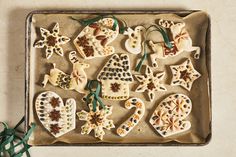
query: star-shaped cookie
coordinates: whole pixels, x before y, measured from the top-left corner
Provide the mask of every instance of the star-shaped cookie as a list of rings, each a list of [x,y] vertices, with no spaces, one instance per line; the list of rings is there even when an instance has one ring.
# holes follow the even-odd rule
[[[42,48],[44,47],[46,48],[45,52],[46,54],[46,58],[49,59],[52,55],[54,52],[61,56],[65,55],[64,54],[62,47],[59,45],[62,45],[70,41],[70,38],[69,38],[65,36],[59,35],[59,25],[57,22],[50,33],[50,31],[43,28],[40,28],[40,33],[42,37],[42,40],[37,41],[34,45],[34,47],[38,48]]]
[[[195,70],[192,63],[190,59],[188,59],[181,64],[180,65],[176,65],[170,66],[171,71],[173,76],[171,81],[171,85],[174,86],[179,85],[188,90],[189,91],[190,91],[192,86],[193,82],[201,76],[201,74],[199,72]]]
[[[153,101],[155,96],[154,92],[157,91],[166,91],[166,89],[163,84],[160,83],[160,81],[164,78],[165,72],[158,73],[154,75],[150,67],[147,64],[146,68],[145,73],[144,75],[134,75],[140,83],[140,85],[136,88],[135,92],[143,92],[147,91],[148,93],[149,100],[152,102]]]

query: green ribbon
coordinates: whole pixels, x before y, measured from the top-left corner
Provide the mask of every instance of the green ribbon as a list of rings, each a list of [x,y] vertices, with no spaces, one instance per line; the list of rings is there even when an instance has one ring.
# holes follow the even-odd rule
[[[23,135],[23,137],[21,137],[18,135],[20,131],[17,131],[17,128],[24,122],[25,118],[24,116],[17,124],[13,129],[9,128],[7,124],[3,122],[0,122],[0,124],[2,124],[4,128],[5,129],[1,132],[0,133],[0,156],[8,154],[11,157],[21,157],[25,153],[27,157],[30,157],[30,155],[28,151],[31,146],[27,144],[27,142],[29,138],[36,126],[33,122],[31,125],[31,127],[26,134]],[[17,151],[16,152],[16,148],[19,146],[23,146],[23,148]]]
[[[104,109],[105,109],[105,106],[101,100],[99,96],[99,95],[101,88],[100,83],[96,80],[92,80],[88,81],[86,89],[87,88],[90,92],[86,97],[86,103],[89,104],[90,102],[90,98],[93,97],[92,103],[93,107],[93,111],[96,112],[97,102],[98,102],[100,106]],[[92,85],[95,84],[96,87],[95,92],[92,88]]]
[[[172,48],[172,44],[171,44],[167,34],[162,27],[158,27],[158,29],[157,30],[161,33],[165,43],[168,48]]]
[[[103,18],[103,16],[101,15],[98,16],[94,18],[88,19],[76,19],[72,17],[71,18],[78,21],[81,25],[86,26],[96,22]]]
[[[146,39],[144,42],[144,54],[139,62],[135,68],[135,71],[139,72],[141,69],[142,65],[144,61],[144,59],[145,61],[147,57],[146,46]]]
[[[127,24],[124,20],[120,19],[118,19],[114,16],[112,15],[114,19],[117,19],[115,21],[119,26],[118,21],[119,21],[124,25],[120,26],[119,27],[119,32],[120,34],[124,34],[124,33],[128,28]]]
[[[171,44],[167,34],[163,28],[159,26],[155,25],[152,25],[146,29],[148,31],[150,28],[155,27],[156,29],[151,31],[147,33],[145,38],[144,45],[144,54],[141,59],[137,65],[135,69],[135,71],[140,72],[142,65],[144,61],[144,59],[145,61],[147,57],[146,46],[146,39],[150,33],[156,31],[160,32],[163,38],[165,43],[168,48],[172,48],[172,44]]]
[[[108,17],[110,17],[114,19],[114,23],[112,29],[112,30],[116,30],[117,26],[119,25],[118,20],[115,16],[111,15],[100,15],[94,18],[88,19],[78,19],[74,17],[71,16],[70,18],[79,22],[81,25],[86,26],[96,22],[100,20],[101,19]],[[124,26],[120,26],[119,31],[120,35],[121,33],[122,35],[127,28],[127,26],[125,22],[121,20],[119,20],[123,22],[123,25],[126,25]]]

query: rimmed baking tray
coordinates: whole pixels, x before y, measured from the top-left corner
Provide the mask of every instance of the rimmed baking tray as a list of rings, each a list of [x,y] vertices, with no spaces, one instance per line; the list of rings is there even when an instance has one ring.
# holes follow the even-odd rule
[[[40,10],[29,13],[26,20],[26,59],[25,100],[26,132],[31,122],[35,122],[37,127],[30,139],[28,144],[35,145],[65,145],[72,146],[76,145],[83,146],[151,146],[155,145],[166,146],[174,145],[189,146],[197,146],[207,144],[211,138],[211,65],[210,28],[210,18],[206,13],[196,10],[125,10],[104,11],[100,10],[96,11],[82,10]],[[163,94],[157,94],[157,99],[152,104],[144,100],[147,110],[142,122],[124,138],[117,136],[114,131],[107,131],[103,141],[96,140],[92,135],[80,135],[80,128],[82,123],[77,121],[77,125],[75,130],[65,135],[58,141],[47,132],[40,123],[34,113],[34,104],[35,98],[40,92],[50,90],[58,93],[64,99],[72,97],[76,99],[77,103],[77,112],[87,107],[81,103],[81,99],[82,95],[78,95],[78,93],[71,91],[66,92],[59,88],[48,85],[45,89],[40,86],[40,82],[43,74],[48,73],[48,64],[56,61],[59,68],[66,72],[70,72],[71,66],[67,58],[68,52],[72,50],[76,50],[72,43],[64,48],[65,54],[63,63],[58,64],[58,55],[47,61],[43,56],[43,49],[34,49],[33,44],[38,39],[39,33],[37,32],[39,27],[50,28],[54,22],[59,22],[60,26],[60,31],[64,34],[68,34],[73,40],[83,28],[77,21],[74,21],[67,17],[74,16],[81,18],[89,18],[101,14],[111,14],[127,22],[128,26],[132,27],[140,24],[144,24],[150,20],[152,24],[155,23],[155,18],[166,17],[172,19],[176,18],[184,21],[190,30],[190,35],[194,35],[193,43],[201,47],[201,56],[200,60],[192,60],[203,76],[194,86],[192,91],[189,93],[179,87],[177,90],[167,86],[170,91]],[[193,100],[193,110],[191,114],[191,118],[193,126],[189,132],[180,135],[165,139],[158,135],[148,122],[151,115],[161,100],[172,93],[182,93],[187,95]],[[123,106],[124,100],[115,104],[113,109],[115,125],[118,127],[132,112],[125,109]],[[188,58],[192,55],[186,52],[182,55],[176,57],[163,64],[157,71],[166,70],[168,74],[168,66],[179,63],[182,58]],[[94,59],[94,62],[100,66],[94,66],[87,76],[91,79],[95,79],[93,72],[98,74],[97,68],[101,68],[110,57],[109,56],[102,59]],[[119,44],[124,40],[122,36],[116,42],[110,44],[116,48],[118,53],[127,53],[124,48]],[[131,92],[131,96],[137,96],[145,100],[147,98],[142,94],[136,94]],[[137,60],[140,56],[130,56],[132,62]],[[105,103],[109,103],[109,101],[104,100]],[[168,78],[164,81],[168,83]],[[88,61],[92,66],[92,62]],[[185,18],[191,16],[191,18]],[[71,31],[65,31],[69,29]]]

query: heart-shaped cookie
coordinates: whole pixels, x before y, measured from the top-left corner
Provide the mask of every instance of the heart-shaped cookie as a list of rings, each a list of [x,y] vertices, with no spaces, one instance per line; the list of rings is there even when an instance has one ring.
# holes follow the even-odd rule
[[[75,122],[76,104],[75,100],[71,98],[66,101],[65,106],[62,99],[59,95],[55,93],[50,91],[46,91],[39,94],[35,102],[35,107],[37,115],[40,121],[43,125],[54,137],[58,137],[63,135],[74,129],[75,129]]]
[[[173,94],[167,97],[162,101],[160,103],[152,115],[149,122],[161,136],[166,137],[186,131],[190,129],[191,125],[190,121],[185,120],[186,118],[190,113],[192,108],[192,104],[190,98],[185,95],[181,94]]]

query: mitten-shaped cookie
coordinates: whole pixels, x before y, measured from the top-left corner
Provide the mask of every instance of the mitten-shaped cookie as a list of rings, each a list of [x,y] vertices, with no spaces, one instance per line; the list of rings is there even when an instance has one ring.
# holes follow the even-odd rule
[[[76,103],[74,99],[68,99],[64,105],[62,98],[59,95],[55,93],[50,91],[46,91],[39,94],[36,99],[35,103],[35,107],[37,115],[39,119],[39,120],[42,124],[54,137],[58,137],[63,135],[74,129],[75,129],[75,121]]]
[[[180,94],[173,94],[163,99],[165,100],[161,101],[157,108],[156,108],[149,121],[154,128],[161,136],[166,137],[177,134],[181,133],[190,129],[191,125],[190,121],[185,120],[190,113],[192,108],[192,104],[190,98],[189,99],[186,95]]]
[[[74,41],[74,44],[79,52],[83,58],[88,59],[99,57],[107,56],[113,54],[115,51],[114,47],[109,45],[111,42],[115,40],[119,33],[119,28],[118,24],[114,25],[114,23],[117,23],[116,19],[112,18],[103,18],[91,24],[90,24],[83,29],[79,34]]]

